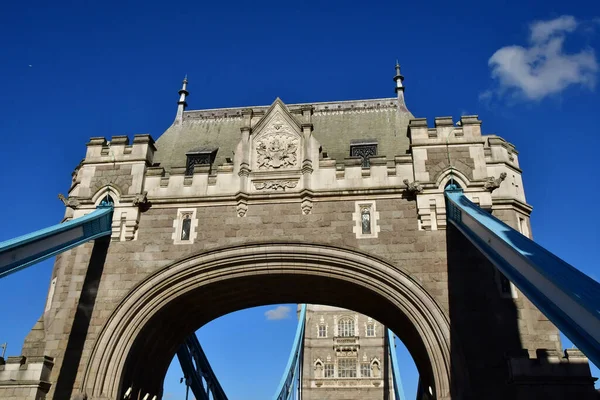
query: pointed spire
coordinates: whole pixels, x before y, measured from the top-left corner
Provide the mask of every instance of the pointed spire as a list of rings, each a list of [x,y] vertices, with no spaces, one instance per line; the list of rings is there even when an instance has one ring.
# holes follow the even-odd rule
[[[405,103],[404,94],[405,89],[403,85],[404,76],[401,74],[400,65],[397,59],[395,67],[396,73],[393,79],[396,83],[395,91],[397,95],[398,101],[398,109],[404,111],[408,111]]]
[[[186,97],[190,94],[187,90],[187,86],[188,82],[187,78],[187,74],[186,74],[183,81],[182,82],[182,87],[178,92],[180,96],[178,103],[177,113],[176,118],[176,122],[177,122],[181,123],[183,119],[183,113],[187,106]]]
[[[400,91],[404,91],[404,88],[403,83],[404,77],[401,73],[400,70],[400,66],[398,60],[396,60],[396,64],[395,68],[396,70],[396,74],[393,79],[396,83],[396,88],[395,90],[397,94]]]

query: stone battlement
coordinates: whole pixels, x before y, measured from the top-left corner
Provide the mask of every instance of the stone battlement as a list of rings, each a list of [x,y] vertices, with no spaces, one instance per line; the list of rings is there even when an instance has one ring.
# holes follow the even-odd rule
[[[236,150],[232,156],[214,160],[218,147],[199,147],[212,155],[183,165],[173,162],[166,166],[153,162],[155,154],[166,150],[156,147],[151,135],[135,135],[131,145],[127,136],[114,136],[109,140],[99,137],[91,138],[87,146],[86,158],[75,171],[69,202],[81,206],[66,214],[67,218],[83,215],[93,208],[108,194],[114,199],[116,208],[113,239],[134,240],[140,216],[138,206],[142,204],[166,204],[177,198],[179,202],[231,202],[244,209],[252,202],[278,198],[301,203],[303,212],[310,212],[311,202],[344,193],[362,196],[366,194],[416,198],[419,211],[419,229],[432,230],[445,228],[445,204],[443,193],[445,186],[451,179],[458,183],[472,200],[483,207],[492,208],[492,193],[505,204],[525,203],[516,151],[513,145],[495,135],[481,136],[481,122],[477,116],[462,116],[458,127],[454,125],[452,117],[436,117],[434,128],[428,127],[426,119],[410,119],[407,132],[410,140],[410,151],[400,155],[388,154],[392,149],[384,147],[369,153],[368,163],[359,155],[333,158],[321,145],[319,131],[313,132],[312,123],[301,124],[279,99],[269,108],[263,110],[257,122],[239,124]],[[344,102],[344,109],[394,106],[379,100]],[[378,146],[377,140],[357,139],[348,142],[348,154],[353,146]],[[308,110],[296,107],[309,122],[315,106]],[[240,113],[251,118],[254,111],[239,109]],[[324,103],[317,105],[324,110],[338,103]],[[510,186],[501,182],[510,175]],[[527,213],[527,207],[520,207]]]
[[[103,137],[93,137],[87,144],[87,151],[84,163],[106,163],[140,161],[146,161],[150,166],[156,149],[153,138],[147,134],[134,135],[133,143],[130,144],[128,136],[113,136],[109,142]]]
[[[21,398],[44,399],[50,387],[50,376],[54,363],[53,357],[33,357],[15,356],[4,359],[0,357],[0,398],[4,399]]]
[[[596,380],[591,375],[588,359],[580,350],[574,349],[568,349],[561,353],[552,349],[536,349],[536,357],[532,357],[528,354],[509,358],[510,374],[510,380],[514,382],[521,383],[543,380],[548,380],[556,383],[561,380],[568,380],[571,384],[578,376],[582,383],[589,383]]]

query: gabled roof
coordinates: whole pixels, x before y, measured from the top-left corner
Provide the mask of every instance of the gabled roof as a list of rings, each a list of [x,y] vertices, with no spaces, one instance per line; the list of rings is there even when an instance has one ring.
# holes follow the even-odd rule
[[[278,97],[272,105],[231,108],[184,111],[182,123],[172,125],[159,137],[156,143],[157,150],[155,160],[168,170],[172,167],[181,167],[186,165],[186,153],[193,149],[218,147],[215,165],[223,164],[228,156],[233,158],[233,153],[241,137],[240,129],[243,125],[242,111],[249,108],[253,110],[253,128],[254,130],[269,110],[278,105],[289,111],[289,115],[299,124],[302,119],[301,110],[308,105],[313,107],[312,122],[314,126],[313,135],[321,143],[323,151],[327,152],[330,158],[336,159],[341,162],[350,155],[350,143],[357,140],[374,139],[378,142],[378,155],[385,155],[391,160],[397,155],[405,155],[409,147],[409,140],[407,135],[409,119],[414,118],[408,110],[398,107],[398,98],[388,98],[332,102],[308,103],[285,105]]]

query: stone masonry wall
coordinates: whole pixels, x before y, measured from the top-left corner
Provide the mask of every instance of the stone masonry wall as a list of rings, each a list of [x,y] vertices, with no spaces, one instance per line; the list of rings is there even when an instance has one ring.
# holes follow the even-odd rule
[[[436,300],[453,319],[450,302],[455,300],[448,293],[453,290],[448,279],[446,231],[418,231],[415,222],[417,217],[415,202],[399,198],[376,199],[380,227],[379,238],[358,240],[353,232],[355,205],[354,200],[319,201],[315,203],[311,215],[302,215],[298,203],[250,205],[245,218],[236,216],[235,205],[197,207],[198,235],[194,243],[189,245],[174,245],[172,238],[177,209],[153,207],[141,216],[137,241],[111,242],[101,278],[97,284],[94,310],[84,310],[90,313],[89,326],[80,356],[79,368],[74,382],[75,388],[81,384],[83,370],[89,358],[90,352],[100,330],[117,305],[133,286],[158,269],[174,261],[205,250],[248,242],[250,237],[254,241],[276,241],[282,239],[352,247],[386,259],[411,274]],[[52,308],[46,315],[46,354],[56,358],[51,381],[56,382],[61,370],[62,356],[68,345],[68,336],[86,275],[88,262],[93,245],[86,244],[59,256],[56,263],[54,275],[58,277]],[[474,276],[484,276],[485,282],[470,279],[474,292],[479,292],[482,301],[466,298],[456,304],[459,308],[466,307],[459,315],[489,312],[489,306],[497,303],[512,304],[511,299],[500,299],[500,294],[495,289],[491,266],[479,258],[470,269],[483,268],[482,272]],[[500,338],[503,331],[515,328],[504,323],[502,307],[495,311],[497,318],[487,319],[486,326],[474,322],[465,332],[476,336],[478,327],[484,327],[480,335],[486,335],[493,331]],[[522,345],[527,348],[557,348],[557,339],[535,334],[535,329]],[[485,356],[481,349],[474,366],[479,368],[490,362],[499,365],[506,361]],[[525,312],[518,323],[530,331],[533,322]],[[61,393],[53,393],[57,386],[52,386],[51,398],[67,398]],[[466,336],[459,340],[466,346],[472,338]],[[517,307],[524,301],[522,296],[516,300]],[[521,349],[516,343],[511,347],[516,351]]]

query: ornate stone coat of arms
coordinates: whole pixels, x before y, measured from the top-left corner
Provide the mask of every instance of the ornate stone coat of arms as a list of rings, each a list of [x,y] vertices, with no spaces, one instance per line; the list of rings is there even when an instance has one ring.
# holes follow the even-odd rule
[[[285,121],[281,115],[276,115],[265,129],[263,134],[258,137],[255,145],[256,151],[256,167],[260,170],[276,170],[297,167],[299,154],[299,138]]]
[[[298,140],[289,134],[283,133],[267,136],[257,143],[256,152],[257,150],[257,167],[260,169],[277,169],[296,166],[297,160]]]

